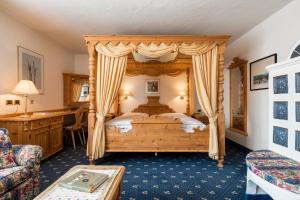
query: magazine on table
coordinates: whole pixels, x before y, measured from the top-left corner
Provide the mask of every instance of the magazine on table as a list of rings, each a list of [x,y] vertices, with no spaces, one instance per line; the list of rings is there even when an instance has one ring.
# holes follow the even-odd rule
[[[61,181],[60,186],[66,188],[79,191],[84,192],[92,193],[94,191],[107,180],[108,180],[109,176],[110,175],[99,173],[82,170],[81,170]]]

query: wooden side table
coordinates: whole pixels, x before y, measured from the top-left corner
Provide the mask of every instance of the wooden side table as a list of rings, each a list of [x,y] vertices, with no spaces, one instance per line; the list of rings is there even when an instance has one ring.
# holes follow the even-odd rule
[[[35,200],[54,199],[64,199],[68,198],[73,199],[75,196],[80,199],[81,195],[85,199],[95,199],[112,200],[116,200],[120,199],[121,193],[122,181],[125,171],[125,166],[107,166],[85,165],[77,165],[69,170],[69,171],[52,184],[45,190],[36,197]],[[107,172],[107,174],[111,173],[109,181],[107,181],[92,193],[79,192],[75,190],[66,189],[59,186],[60,182],[67,177],[75,173],[80,170],[90,170],[94,172],[104,173]]]

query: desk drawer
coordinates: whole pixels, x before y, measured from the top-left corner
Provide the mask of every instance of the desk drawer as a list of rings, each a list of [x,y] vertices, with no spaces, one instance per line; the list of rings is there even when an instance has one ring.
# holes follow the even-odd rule
[[[41,128],[46,127],[50,125],[50,120],[48,119],[40,119],[42,120],[38,120],[32,121],[31,128],[32,130]]]
[[[50,118],[50,124],[52,125],[56,125],[64,123],[63,122],[63,117],[52,117],[54,118]]]

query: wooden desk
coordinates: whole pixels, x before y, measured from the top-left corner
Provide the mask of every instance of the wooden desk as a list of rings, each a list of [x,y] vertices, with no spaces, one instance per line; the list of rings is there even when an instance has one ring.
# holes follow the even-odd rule
[[[63,117],[66,115],[72,114],[72,111],[59,111],[55,112],[43,112],[34,114],[27,118],[23,118],[17,115],[16,116],[4,117],[0,117],[0,127],[8,129],[10,138],[13,144],[32,144],[41,146],[43,149],[43,159],[48,157],[59,151],[63,148],[63,133],[62,135]]]
[[[125,167],[121,166],[105,166],[85,165],[77,165],[69,170],[69,171],[52,184],[44,191],[38,195],[35,199],[36,200],[40,200],[44,199],[49,195],[55,199],[62,199],[71,198],[75,195],[83,195],[81,194],[75,194],[78,192],[75,190],[70,190],[73,195],[68,193],[66,194],[62,194],[62,192],[58,191],[59,187],[59,183],[64,179],[69,176],[75,173],[79,170],[92,170],[96,172],[99,170],[99,173],[103,173],[103,171],[107,170],[112,171],[110,170],[115,170],[114,175],[113,175],[102,185],[92,193],[85,193],[84,195],[84,199],[88,200],[90,195],[98,195],[99,193],[99,199],[110,200],[116,200],[120,199],[121,193],[122,181],[125,171]],[[99,192],[100,189],[103,189],[104,192],[102,193]],[[64,195],[71,196],[73,196],[71,197],[67,197]],[[75,196],[79,198],[81,197]]]

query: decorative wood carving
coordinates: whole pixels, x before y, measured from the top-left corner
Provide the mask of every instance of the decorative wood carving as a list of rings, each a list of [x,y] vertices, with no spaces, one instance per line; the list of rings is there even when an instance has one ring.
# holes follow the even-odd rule
[[[159,101],[160,96],[148,96],[148,102],[145,104],[140,105],[132,111],[135,112],[146,113],[150,115],[155,115],[165,113],[174,113],[175,111],[168,106],[163,104],[160,104]]]
[[[111,43],[114,44],[120,44],[118,43],[128,44],[132,43],[136,45],[143,43],[147,45],[151,43],[158,44],[164,43],[168,45],[172,43],[180,43],[178,44],[184,43],[188,44],[200,42],[216,42],[220,45],[224,44],[225,43],[229,40],[230,36],[226,35],[214,36],[205,36],[185,35],[85,35],[84,37],[86,42],[90,42],[92,41],[96,43],[100,42],[103,44]]]
[[[225,151],[225,118],[223,102],[224,100],[224,58],[225,44],[224,44],[219,47],[219,51],[218,74],[218,129],[219,149],[219,154],[218,167],[223,167]]]
[[[90,97],[89,98],[90,102],[88,120],[88,146],[92,146],[92,141],[95,123],[96,119],[96,114],[95,116],[96,110],[96,98],[95,100],[96,94],[95,90],[96,86],[96,66],[97,62],[95,46],[95,42],[88,42],[87,44],[89,56],[89,73],[90,71],[89,80],[89,93]],[[90,158],[91,153],[91,149],[88,149],[88,152],[90,163],[92,163],[92,161]]]

